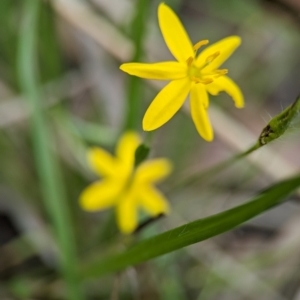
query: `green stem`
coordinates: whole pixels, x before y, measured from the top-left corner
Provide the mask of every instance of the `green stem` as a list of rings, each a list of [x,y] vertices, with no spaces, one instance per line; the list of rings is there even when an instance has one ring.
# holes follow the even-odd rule
[[[228,167],[240,159],[245,157],[261,147],[261,146],[258,142],[251,147],[245,151],[242,152],[226,160],[221,162],[210,168],[201,172],[184,178],[172,184],[171,188],[169,189],[173,191],[176,187],[176,189],[183,186],[190,185],[196,182],[203,183]]]
[[[125,126],[127,130],[133,130],[138,128],[140,122],[139,118],[140,114],[140,109],[142,101],[142,82],[140,78],[131,75],[128,79],[128,91],[127,89],[128,108],[127,117]],[[131,33],[132,37],[135,47],[135,52],[132,59],[134,61],[139,61],[142,55],[142,50],[146,19],[148,8],[151,2],[152,1],[137,0],[136,14],[132,22],[131,27]]]
[[[263,146],[277,139],[283,135],[292,123],[296,121],[298,115],[300,110],[300,97],[298,96],[294,103],[286,108],[286,109],[279,114],[274,117],[262,131],[257,142],[251,147],[247,150],[214,166],[211,168],[200,173],[196,174],[177,182],[173,186],[173,188],[194,183],[196,181],[200,182],[204,182],[208,179],[217,174],[238,160],[244,157]]]
[[[75,238],[72,229],[71,217],[67,205],[66,196],[57,162],[51,150],[51,137],[48,130],[46,113],[44,112],[42,99],[39,87],[36,60],[38,56],[37,49],[38,19],[40,9],[41,1],[33,0],[24,0],[24,17],[21,28],[18,53],[19,79],[21,87],[26,97],[32,113],[31,122],[31,131],[35,158],[42,191],[44,204],[52,222],[59,249],[59,259],[61,271],[65,279],[67,285],[68,299],[77,300],[83,299],[78,281],[77,264],[75,250]]]

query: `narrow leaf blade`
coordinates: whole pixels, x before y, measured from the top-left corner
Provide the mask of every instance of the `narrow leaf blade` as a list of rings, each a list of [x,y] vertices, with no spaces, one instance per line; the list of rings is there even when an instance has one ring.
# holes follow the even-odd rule
[[[249,202],[212,216],[192,222],[147,239],[134,245],[124,252],[119,254],[113,255],[98,261],[94,261],[86,265],[81,272],[83,278],[97,277],[111,272],[120,270],[132,265],[137,264],[173,251],[218,235],[234,228],[252,218],[283,202],[290,193],[300,186],[300,175],[272,186],[257,196],[253,198]]]

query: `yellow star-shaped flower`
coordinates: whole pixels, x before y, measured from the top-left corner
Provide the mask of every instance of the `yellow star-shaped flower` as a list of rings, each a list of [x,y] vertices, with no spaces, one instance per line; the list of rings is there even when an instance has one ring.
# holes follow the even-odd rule
[[[169,209],[168,203],[163,195],[154,187],[154,183],[158,182],[167,176],[171,170],[171,163],[166,159],[156,159],[143,162],[137,167],[134,166],[135,160],[135,152],[140,143],[139,136],[133,132],[126,132],[118,143],[116,151],[116,158],[106,151],[100,148],[93,148],[88,151],[88,161],[93,170],[104,179],[95,182],[86,188],[80,196],[80,204],[83,209],[89,211],[96,211],[105,209],[114,206],[116,207],[117,219],[118,226],[123,233],[132,233],[138,224],[138,209],[140,208],[147,212],[150,216],[155,216],[161,213],[167,213]]]
[[[241,43],[240,37],[236,36],[230,36],[208,47],[197,56],[197,50],[202,46],[208,44],[208,40],[203,40],[197,43],[193,46],[182,24],[174,12],[166,5],[163,3],[159,5],[158,14],[159,25],[165,41],[170,51],[178,62],[172,61],[147,64],[141,63],[126,63],[121,65],[120,69],[132,75],[144,78],[163,80],[172,80],[158,94],[150,105],[145,114],[143,121],[143,130],[148,131],[155,130],[167,122],[180,109],[190,91],[190,102],[191,116],[200,135],[207,141],[213,141],[213,132],[207,112],[209,101],[208,93],[216,95],[221,91],[227,92],[234,100],[236,107],[241,108],[244,106],[243,96],[238,86],[227,76],[227,69],[218,69],[221,65],[234,51]]]

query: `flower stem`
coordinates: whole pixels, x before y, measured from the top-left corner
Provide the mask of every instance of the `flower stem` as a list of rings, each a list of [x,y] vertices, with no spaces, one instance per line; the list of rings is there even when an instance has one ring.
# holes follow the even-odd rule
[[[300,112],[300,96],[298,96],[294,102],[286,108],[280,113],[271,119],[267,125],[262,131],[256,143],[251,147],[245,151],[222,162],[214,166],[209,169],[197,174],[194,174],[183,179],[178,181],[170,187],[171,190],[175,188],[181,187],[185,185],[193,184],[195,182],[204,182],[216,174],[217,174],[238,160],[246,156],[256,150],[281,137],[289,128],[293,123],[297,122]]]
[[[178,188],[186,185],[190,185],[196,182],[200,182],[203,183],[205,182],[212,177],[225,169],[240,159],[245,157],[253,152],[262,146],[258,142],[252,146],[248,149],[224,161],[223,161],[208,169],[196,174],[192,174],[191,176],[185,177],[181,180],[180,180],[173,184],[170,188],[170,190],[174,190],[174,188]]]

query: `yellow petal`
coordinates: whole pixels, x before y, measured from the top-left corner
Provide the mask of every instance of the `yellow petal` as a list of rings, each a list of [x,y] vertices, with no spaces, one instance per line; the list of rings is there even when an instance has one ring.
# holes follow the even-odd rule
[[[244,106],[244,98],[242,93],[240,89],[236,83],[231,79],[227,76],[221,76],[213,81],[211,84],[206,85],[206,88],[210,94],[215,95],[217,95],[220,91],[224,91],[230,96],[231,96],[237,108],[243,108]]]
[[[127,193],[121,198],[119,203],[116,208],[117,210],[117,222],[120,229],[123,233],[128,234],[133,232],[137,226],[138,224],[138,220],[136,203],[134,197],[132,193]]]
[[[123,71],[131,75],[137,76],[142,78],[162,80],[170,80],[179,79],[183,78],[187,76],[187,64],[180,63],[176,62],[160,62],[158,63],[148,63],[150,64],[142,63],[126,63],[121,65],[120,68]]]
[[[184,102],[190,89],[190,80],[187,78],[172,81],[162,89],[152,102],[147,110],[143,119],[143,129],[146,131],[150,131],[156,129],[164,124],[177,112]]]
[[[209,142],[213,140],[213,132],[212,128],[207,111],[205,107],[206,103],[208,103],[208,95],[205,89],[205,86],[201,84],[193,84],[191,91],[190,103],[191,115],[198,132],[202,138]]]
[[[157,182],[163,179],[169,175],[171,171],[172,167],[172,166],[169,160],[165,159],[154,159],[156,160],[151,160],[141,163],[136,170],[135,177],[135,181],[138,185],[147,182],[145,183],[150,183]]]
[[[185,63],[189,57],[194,57],[194,52],[192,44],[181,22],[177,16],[170,7],[163,3],[160,3],[158,10],[158,16],[159,24],[162,34],[167,45],[170,51],[176,59],[180,62]]]
[[[81,207],[85,210],[89,211],[93,211],[102,210],[114,205],[117,200],[118,195],[121,191],[122,185],[110,180],[104,180],[102,181],[98,181],[92,184],[85,189],[81,194],[79,198],[79,202]]]
[[[137,148],[140,144],[141,142],[139,137],[137,133],[131,132],[127,132],[120,138],[116,151],[116,155],[118,159],[119,163],[118,170],[118,176],[119,176],[123,178],[129,177],[131,173],[134,165],[135,156],[135,152]]]
[[[144,186],[142,190],[140,192],[139,203],[140,207],[151,215],[153,216],[157,215],[161,213],[168,213],[169,211],[169,206],[167,201],[165,197],[155,188],[151,186]]]
[[[216,69],[223,64],[223,62],[227,60],[235,50],[241,43],[241,38],[237,36],[231,36],[226,38],[225,38],[209,46],[200,53],[196,60],[196,66],[200,67],[204,65],[207,58],[208,57],[214,54],[219,51],[220,53],[217,57],[202,70],[204,72],[208,72]]]
[[[115,172],[116,162],[113,156],[109,153],[101,148],[97,148],[95,147],[90,149],[89,150],[87,156],[89,164],[94,171],[98,174],[102,176],[110,176],[114,174]]]

